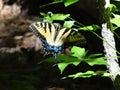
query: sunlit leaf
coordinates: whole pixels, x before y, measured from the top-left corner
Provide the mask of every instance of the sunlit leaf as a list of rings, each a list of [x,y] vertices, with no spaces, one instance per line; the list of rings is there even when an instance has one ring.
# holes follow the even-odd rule
[[[46,14],[42,12],[40,12],[41,13],[39,14],[43,16],[42,20],[43,18],[42,22],[43,21],[53,22],[53,18],[52,20],[51,15],[53,15],[53,13],[51,12],[49,12]]]
[[[114,18],[111,19],[111,23],[115,24],[117,27],[120,27],[120,21],[119,23],[120,19],[120,15],[114,14],[113,13]]]
[[[112,29],[113,30],[115,30],[120,27],[117,26],[113,26]]]
[[[110,4],[110,10],[111,12],[115,12],[117,9],[116,5],[112,4]]]
[[[108,65],[105,59],[101,57],[99,58],[88,58],[85,60],[83,60],[91,66],[96,65],[106,65],[107,66]]]
[[[63,27],[70,28],[74,25],[74,21],[65,21]]]
[[[60,63],[66,63],[67,65],[72,64],[76,66],[82,61],[77,59],[77,58],[66,55],[61,54],[61,55],[58,56],[59,61],[64,61]],[[58,64],[59,64],[59,63],[58,62]]]
[[[72,75],[68,75],[68,77],[72,77],[73,79],[82,77],[83,78],[88,78],[93,76],[97,74],[93,71],[85,71],[87,72],[82,73],[84,72],[80,72]]]
[[[40,12],[40,15],[45,16],[46,14],[44,12]]]
[[[120,18],[114,18],[110,20],[112,21],[111,22],[117,26],[120,27],[120,22],[117,21],[120,21]]]
[[[58,60],[60,61],[62,61],[57,64],[61,74],[62,74],[64,70],[68,65],[72,64],[76,66],[80,64],[82,62],[76,58],[65,55],[62,54],[58,56]]]
[[[61,74],[62,74],[64,70],[68,65],[69,64],[63,63],[59,63],[58,66],[59,69]]]
[[[84,31],[88,30],[86,31],[96,30],[100,29],[100,26],[96,25],[89,25],[91,26],[86,26],[78,28],[78,30],[86,30]]]
[[[66,0],[64,3],[65,7],[66,7],[79,1],[80,0]]]
[[[73,52],[72,56],[79,58],[84,56],[86,53],[85,52],[85,48],[81,48],[76,46],[72,46],[74,47],[71,49],[72,54]]]
[[[96,56],[96,58],[102,56],[104,54],[98,53],[94,54],[91,54],[87,57],[91,58],[95,58]]]
[[[101,76],[106,77],[111,77],[111,74],[107,72],[106,72]]]
[[[93,76],[99,75],[105,77],[109,77],[110,76],[109,72],[108,74],[107,71],[101,70],[102,71],[99,70],[95,71],[89,70],[85,72],[79,72],[75,74],[69,75],[66,77],[61,78],[64,79],[71,77],[74,79],[77,78],[82,78],[80,77],[85,78],[89,78]]]
[[[50,17],[54,20],[64,20],[70,16],[70,14],[54,14]]]

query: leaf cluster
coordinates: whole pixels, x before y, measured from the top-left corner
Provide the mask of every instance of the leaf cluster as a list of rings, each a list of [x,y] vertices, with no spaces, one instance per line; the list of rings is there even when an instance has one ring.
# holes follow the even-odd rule
[[[58,57],[58,62],[60,63],[54,64],[58,66],[58,70],[59,68],[61,75],[64,72],[65,68],[69,66],[71,64],[75,65],[73,66],[77,66],[82,63],[80,62],[86,62],[89,66],[93,67],[91,66],[98,65],[103,65],[108,66],[107,61],[106,63],[106,58],[101,56],[103,55],[101,54],[93,54],[87,55],[87,51],[85,51],[85,48],[81,48],[76,46],[73,46],[71,50],[71,54],[69,55],[60,54]],[[91,32],[101,29],[101,27],[100,26],[95,24],[87,26],[84,25],[70,17],[70,14],[60,14],[62,13],[53,14],[52,12],[48,12],[47,14],[43,12],[40,12],[40,16],[41,15],[44,17],[40,19],[43,21],[46,21],[54,23],[54,21],[63,21],[63,25],[62,26],[67,28],[71,28],[75,27],[75,29],[80,30],[87,31],[91,31]],[[86,78],[97,75],[107,76],[108,78],[109,74],[109,73],[106,72],[108,71],[100,71],[102,70],[95,71],[89,70],[85,72],[79,72],[75,74],[71,75],[66,76],[68,77],[63,77],[65,78],[70,77],[77,78],[81,77]],[[64,3],[65,7],[66,7],[75,3],[79,1],[80,0],[54,0],[53,2],[45,5],[41,6],[42,7],[49,5],[60,3]],[[120,26],[118,21],[117,23],[117,21],[119,18],[119,16],[115,14],[113,14],[114,18],[110,19],[112,20],[110,21],[118,27],[113,28],[115,29]],[[117,8],[116,7],[114,4],[111,4],[110,10],[112,11],[110,12],[115,12]],[[54,62],[54,57],[49,57],[51,58],[48,58],[44,61],[50,62]],[[99,35],[94,34],[97,36]],[[58,24],[57,22],[56,24]]]
[[[102,57],[102,54],[93,54],[87,55],[87,51],[85,51],[85,48],[81,48],[76,46],[73,46],[72,50],[71,48],[71,53],[70,55],[66,55],[62,54],[58,56],[58,62],[60,62],[55,65],[57,65],[59,69],[61,74],[63,73],[66,67],[72,64],[75,66],[79,66],[78,65],[82,63],[80,62],[85,62],[89,65],[91,66],[98,65],[103,65],[107,66],[108,65],[105,59],[105,57]],[[81,77],[85,77],[83,78],[87,77],[90,77],[96,75],[103,75],[107,73],[106,71],[100,71],[102,72],[98,71],[94,72],[95,71],[89,70],[86,72],[79,72],[73,75],[68,75],[68,77],[71,77],[76,78],[76,76]],[[49,62],[54,62],[54,57],[49,57],[51,58],[47,58],[46,61]]]

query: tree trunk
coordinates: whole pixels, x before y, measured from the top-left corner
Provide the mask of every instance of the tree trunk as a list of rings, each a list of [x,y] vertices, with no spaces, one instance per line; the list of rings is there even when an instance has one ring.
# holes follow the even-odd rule
[[[103,39],[103,43],[105,54],[105,56],[108,58],[106,59],[108,64],[108,69],[112,80],[113,80],[115,88],[117,89],[115,90],[120,90],[120,84],[117,82],[120,82],[119,78],[120,72],[120,68],[118,62],[118,60],[116,52],[115,43],[114,34],[112,32],[111,26],[112,28],[112,26],[110,22],[110,7],[109,9],[110,5],[110,0],[98,0],[100,15],[101,24],[102,28],[101,32]]]

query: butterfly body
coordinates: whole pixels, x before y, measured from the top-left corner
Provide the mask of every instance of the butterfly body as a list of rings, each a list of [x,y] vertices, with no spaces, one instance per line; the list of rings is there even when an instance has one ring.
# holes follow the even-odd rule
[[[29,28],[34,34],[40,38],[42,42],[45,49],[46,53],[56,55],[60,54],[64,50],[66,45],[70,44],[71,45],[76,43],[74,42],[79,42],[81,39],[81,34],[80,34],[76,31],[68,28],[64,28],[59,25],[58,26],[52,23],[46,22],[34,22],[36,23],[32,23],[29,27]],[[83,39],[83,36],[82,37]]]
[[[63,49],[63,45],[60,46],[50,45],[45,41],[43,41],[43,44],[46,52],[51,52],[49,53],[56,54],[61,53]]]

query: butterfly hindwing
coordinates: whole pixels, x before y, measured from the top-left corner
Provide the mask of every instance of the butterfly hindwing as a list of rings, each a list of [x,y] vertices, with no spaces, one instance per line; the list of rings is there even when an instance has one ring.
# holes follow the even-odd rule
[[[65,44],[68,45],[78,45],[78,46],[86,43],[86,39],[85,38],[82,34],[77,31],[73,29],[72,29],[71,33],[70,33],[66,39],[66,40]]]

